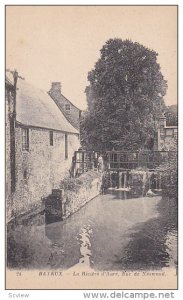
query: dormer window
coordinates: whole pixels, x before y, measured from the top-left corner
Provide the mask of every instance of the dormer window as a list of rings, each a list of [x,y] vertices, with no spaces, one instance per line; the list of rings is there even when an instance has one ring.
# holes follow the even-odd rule
[[[70,114],[71,108],[70,104],[65,104],[65,110],[68,114],[69,112]]]

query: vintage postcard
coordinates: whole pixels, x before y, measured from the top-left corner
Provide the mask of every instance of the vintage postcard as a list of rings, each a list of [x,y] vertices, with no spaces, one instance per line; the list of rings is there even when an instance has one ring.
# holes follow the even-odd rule
[[[177,166],[178,106],[177,91],[177,26],[178,5],[168,5],[74,6],[54,5],[7,5],[5,10],[6,24],[6,59],[5,84],[6,132],[6,290],[41,289],[61,290],[68,289],[177,289],[178,276],[177,237],[178,183]]]

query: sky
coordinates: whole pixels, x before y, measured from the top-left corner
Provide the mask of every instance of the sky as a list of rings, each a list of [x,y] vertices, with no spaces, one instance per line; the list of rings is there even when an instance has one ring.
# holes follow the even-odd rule
[[[100,50],[106,41],[111,38],[130,39],[158,52],[158,62],[161,67],[161,71],[164,77],[168,82],[168,89],[165,101],[167,105],[177,104],[177,22],[176,18],[177,10],[176,6],[6,6],[6,67],[15,70],[29,82],[42,89],[47,91],[50,89],[52,81],[60,81],[62,84],[62,92],[70,101],[81,109],[85,109],[87,105],[86,100],[85,89],[88,84],[87,77],[88,72],[94,68],[95,62],[100,58]]]

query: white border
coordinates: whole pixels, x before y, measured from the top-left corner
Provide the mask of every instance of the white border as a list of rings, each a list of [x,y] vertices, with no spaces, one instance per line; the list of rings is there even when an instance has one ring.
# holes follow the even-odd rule
[[[183,147],[182,125],[183,107],[183,96],[182,87],[183,85],[182,80],[183,76],[182,67],[183,60],[182,56],[183,50],[182,44],[183,12],[183,0],[171,1],[138,1],[88,1],[52,1],[38,1],[34,0],[30,1],[21,0],[17,1],[5,1],[1,0],[0,7],[0,35],[1,39],[0,46],[0,64],[1,68],[0,77],[0,108],[1,116],[0,120],[1,124],[0,129],[0,151],[1,155],[0,162],[0,187],[1,195],[0,199],[1,203],[0,210],[0,217],[1,223],[0,230],[1,241],[4,241],[4,201],[4,163],[5,159],[4,154],[4,68],[5,70],[4,35],[5,31],[4,24],[4,6],[9,4],[16,5],[51,5],[55,4],[62,5],[66,4],[75,5],[100,5],[139,5],[179,5],[179,86],[179,156],[179,291],[173,291],[176,299],[183,299],[183,279],[182,281],[183,273],[182,258],[183,248],[182,237],[183,219],[182,215],[183,211],[182,196],[181,194],[182,190],[182,169],[183,159],[181,154]],[[31,294],[28,299],[36,299],[41,296],[45,300],[54,297],[54,300],[61,299],[68,299],[71,297],[76,300],[84,299],[82,291],[48,291],[44,290],[40,291],[4,291],[4,243],[1,243],[0,252],[0,292],[0,299],[10,299],[9,293],[23,294],[27,293]],[[136,292],[133,289],[132,292]]]

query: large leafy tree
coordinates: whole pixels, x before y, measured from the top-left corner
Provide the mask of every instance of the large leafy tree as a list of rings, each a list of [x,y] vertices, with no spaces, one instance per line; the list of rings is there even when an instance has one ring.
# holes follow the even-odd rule
[[[89,85],[86,89],[88,108],[81,120],[81,131],[82,143],[86,148],[96,150],[110,150],[114,147],[116,149],[133,149],[146,148],[150,149],[153,147],[156,129],[156,121],[160,115],[164,104],[163,97],[166,92],[166,82],[161,73],[159,64],[157,62],[157,53],[139,44],[129,40],[113,39],[109,39],[102,48],[100,58],[95,65],[95,68],[88,73],[88,77]]]

